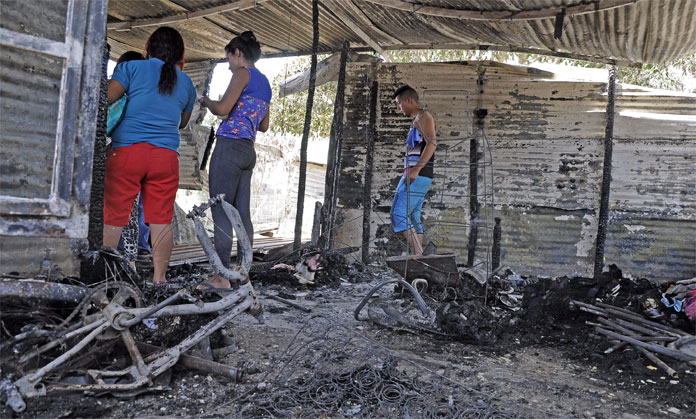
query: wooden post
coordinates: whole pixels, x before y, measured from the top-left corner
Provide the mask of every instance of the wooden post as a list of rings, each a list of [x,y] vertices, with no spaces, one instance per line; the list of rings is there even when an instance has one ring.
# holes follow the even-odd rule
[[[307,99],[303,134],[301,142],[299,177],[296,218],[293,248],[298,249],[301,244],[302,227],[304,200],[306,181],[307,149],[308,140],[311,123],[312,111],[316,79],[317,53],[319,40],[318,11],[318,0],[312,0],[312,7],[313,40],[308,95]]]
[[[321,215],[323,206],[320,201],[316,201],[315,206],[313,222],[311,237],[311,241],[312,245],[317,245],[319,241],[321,225]]]
[[[369,123],[367,127],[366,150],[366,156],[364,176],[363,197],[362,195],[363,213],[362,250],[361,256],[363,264],[369,264],[370,225],[371,213],[372,208],[371,201],[371,192],[373,165],[374,142],[376,134],[376,119],[378,95],[379,86],[377,80],[373,80],[370,91]]]
[[[106,143],[107,109],[107,87],[108,81],[106,75],[109,58],[110,48],[108,44],[104,41],[103,58],[103,70],[100,87],[99,104],[96,124],[97,124],[93,159],[88,228],[88,236],[89,250],[96,250],[101,248],[103,240],[103,214],[104,182],[106,166],[107,148]]]
[[[501,220],[499,217],[495,217],[495,224],[493,230],[493,238],[492,261],[492,265],[491,267],[493,271],[499,268],[501,260]]]
[[[345,75],[349,49],[349,44],[346,40],[343,44],[341,53],[336,96],[334,103],[334,112],[331,130],[326,173],[325,184],[324,205],[322,213],[321,231],[322,231],[319,244],[322,248],[327,249],[333,248],[334,230],[336,215],[338,176],[340,169],[340,161],[343,126],[343,118],[345,99]]]
[[[609,70],[609,77],[607,89],[608,94],[608,98],[606,110],[606,120],[604,146],[604,155],[602,180],[600,200],[599,217],[595,248],[594,273],[594,278],[602,273],[604,262],[604,255],[609,209],[609,201],[611,180],[613,145],[613,136],[615,105],[616,87],[616,66],[611,66]]]

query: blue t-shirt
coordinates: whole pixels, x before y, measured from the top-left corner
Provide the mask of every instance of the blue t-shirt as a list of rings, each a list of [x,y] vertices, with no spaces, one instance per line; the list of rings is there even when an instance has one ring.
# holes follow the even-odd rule
[[[191,112],[196,98],[196,91],[190,78],[176,67],[177,79],[176,84],[171,94],[161,94],[158,89],[161,69],[163,61],[157,58],[152,58],[148,60],[139,60],[121,63],[114,71],[112,79],[117,81],[124,87],[128,97],[128,102],[121,121],[112,134],[112,147],[122,147],[144,142],[157,146],[177,151],[180,143],[179,128],[182,112]]]
[[[246,67],[249,71],[249,81],[241,93],[237,102],[227,117],[219,126],[216,135],[236,139],[249,139],[254,142],[259,125],[269,111],[272,92],[271,87],[267,77],[254,67]]]

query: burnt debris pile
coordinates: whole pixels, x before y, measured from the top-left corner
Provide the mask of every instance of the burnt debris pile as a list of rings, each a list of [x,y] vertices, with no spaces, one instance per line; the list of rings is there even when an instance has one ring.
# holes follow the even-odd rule
[[[276,256],[272,261],[258,263],[253,266],[250,272],[250,279],[265,284],[276,284],[297,289],[310,289],[323,287],[338,288],[343,281],[353,283],[368,280],[363,273],[363,265],[349,262],[346,255],[355,252],[359,248],[350,248],[330,250],[325,250],[315,246],[307,245],[294,252],[288,251],[279,257],[275,254],[269,256]]]
[[[430,317],[416,309],[412,295],[397,284],[393,300],[375,299],[368,304],[369,317],[375,323],[397,330],[419,333],[425,332],[443,338],[481,345],[495,351],[506,351],[521,345],[549,345],[572,348],[576,356],[602,361],[623,356],[621,351],[632,350],[673,378],[692,370],[696,362],[696,340],[693,321],[688,319],[687,310],[695,310],[696,278],[665,284],[647,279],[624,276],[618,266],[612,265],[597,278],[567,276],[550,278],[519,275],[505,267],[487,278],[463,270],[456,285],[428,287],[428,280],[414,278],[410,284],[421,291],[421,296],[431,311]],[[637,362],[641,375],[651,370]],[[671,366],[663,361],[661,357],[671,359]]]
[[[238,417],[458,417],[497,418],[531,417],[541,413],[519,405],[503,402],[496,395],[474,389],[428,369],[395,353],[349,328],[323,316],[313,316],[301,327],[274,368],[259,380],[250,384],[248,390],[233,400]]]

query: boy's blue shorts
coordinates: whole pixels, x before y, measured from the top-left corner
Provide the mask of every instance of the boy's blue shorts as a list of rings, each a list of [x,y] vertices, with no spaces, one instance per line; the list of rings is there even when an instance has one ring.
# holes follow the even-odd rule
[[[418,234],[423,234],[424,232],[421,220],[421,209],[426,195],[432,183],[432,179],[428,177],[420,176],[408,186],[406,182],[406,176],[403,175],[397,187],[391,211],[391,222],[394,232],[398,233],[409,229],[414,228]]]

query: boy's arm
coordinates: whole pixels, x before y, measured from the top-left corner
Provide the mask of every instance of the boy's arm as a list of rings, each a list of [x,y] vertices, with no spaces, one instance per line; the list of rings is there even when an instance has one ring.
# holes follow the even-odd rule
[[[417,164],[409,172],[409,177],[411,181],[415,181],[421,170],[433,156],[437,143],[435,129],[435,123],[434,119],[430,113],[424,110],[421,120],[416,124],[422,134],[423,140],[428,142],[427,143],[421,155]]]

